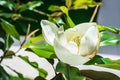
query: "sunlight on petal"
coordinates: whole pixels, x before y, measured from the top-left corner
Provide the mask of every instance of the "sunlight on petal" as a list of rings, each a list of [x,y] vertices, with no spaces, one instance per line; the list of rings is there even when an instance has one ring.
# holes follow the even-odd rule
[[[54,40],[55,36],[55,34],[56,34],[58,29],[56,25],[53,23],[46,20],[42,20],[41,23],[42,31],[46,42],[47,42],[52,45],[53,45]]]
[[[70,53],[72,52],[67,49],[66,48],[66,47],[61,45],[61,43],[59,43],[59,41],[55,39],[54,44],[54,48],[57,56],[62,62],[72,65],[78,65],[86,63],[89,59],[81,56],[79,55],[75,55],[75,53]]]
[[[82,38],[80,44],[80,54],[86,56],[84,55],[88,55],[92,53],[92,51],[93,53],[96,48],[98,41],[98,33],[99,35],[97,28],[94,26],[92,26],[92,27],[88,29],[84,36]]]

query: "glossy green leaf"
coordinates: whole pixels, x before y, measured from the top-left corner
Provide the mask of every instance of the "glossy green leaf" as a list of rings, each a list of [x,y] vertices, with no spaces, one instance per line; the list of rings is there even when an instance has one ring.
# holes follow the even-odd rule
[[[46,77],[48,74],[49,73],[45,70],[41,68],[37,68],[38,73],[39,71],[39,76],[44,77],[42,78],[46,78]]]
[[[52,46],[48,44],[37,44],[33,43],[29,43],[25,45],[24,48],[28,48],[33,49],[33,48],[43,50],[47,51],[54,52],[54,50],[53,46]]]
[[[66,0],[66,5],[68,8],[71,7],[72,3],[72,0]]]
[[[15,38],[19,40],[19,33],[16,31],[15,26],[6,21],[2,19],[1,18],[2,23],[1,21],[1,26],[6,33],[6,34],[10,34],[11,35]]]
[[[66,14],[67,16],[68,14],[68,10],[65,6],[61,6],[60,8],[62,12]]]
[[[63,13],[65,13],[67,21],[67,23],[68,23],[70,27],[74,27],[75,25],[73,21],[72,20],[69,15],[68,10],[65,6],[61,6],[60,8]]]
[[[44,39],[42,34],[40,35],[39,35],[35,37],[30,38],[28,42],[29,43],[30,42],[31,43],[35,43],[39,42]]]
[[[101,39],[100,46],[106,46],[110,45],[115,46],[119,44],[120,40],[120,38],[119,38],[115,36],[113,36],[107,33],[103,32],[101,32]]]
[[[103,58],[100,56],[96,55],[96,56],[91,59],[91,60],[84,64],[86,65],[90,65],[103,64],[111,64],[112,63],[110,59],[108,58]]]
[[[120,59],[118,60],[111,60],[112,63],[110,64],[97,64],[97,66],[99,66],[109,68],[113,69],[120,70]]]
[[[5,50],[9,50],[9,49],[12,45],[14,42],[12,38],[9,34],[7,34],[5,40],[5,47],[4,45],[5,49]]]
[[[6,36],[5,37],[6,33],[2,28],[1,26],[0,28],[0,36],[4,41],[4,39]]]
[[[54,52],[54,49],[51,45],[47,44],[39,44],[29,43],[25,45],[24,48],[27,48],[31,50],[37,55],[40,57],[49,58],[56,58],[56,56]]]
[[[26,4],[21,5],[20,10],[20,12],[22,12],[26,10],[33,10],[35,8],[40,6],[43,2],[41,1],[32,1],[30,2],[29,2]]]
[[[4,44],[1,40],[0,43],[0,49],[4,50]]]
[[[47,50],[42,50],[38,48],[31,48],[31,49],[34,53],[40,57],[49,58],[49,59],[54,58],[56,58],[56,56],[54,52],[46,51]]]
[[[15,5],[12,1],[8,0],[0,0],[0,5],[10,9],[10,10],[14,10],[12,9],[16,6]]]
[[[55,18],[54,20],[56,23],[57,24],[60,26],[64,26],[64,29],[68,29],[69,28],[63,20],[62,18]]]
[[[55,12],[53,11],[58,11],[59,10],[59,6],[55,5],[50,5],[48,9],[49,10]]]
[[[32,66],[36,68],[38,68],[38,64],[35,62],[30,62],[28,56],[19,56],[20,58],[24,60],[24,61],[28,63]]]
[[[28,56],[18,56],[33,67],[39,72],[39,76],[43,78],[44,78],[48,75],[47,71],[41,68],[39,68],[39,66],[37,62],[33,62],[29,60]]]
[[[34,80],[47,80],[42,77],[38,76],[37,76]]]
[[[80,76],[80,70],[78,68],[70,66],[62,62],[60,62],[57,64],[56,71],[61,73],[65,75],[66,79],[67,80],[86,80],[86,78],[82,76]]]
[[[45,59],[52,65],[54,65],[54,61],[55,63],[54,59]]]
[[[98,64],[95,66],[99,66],[112,69],[120,70],[120,64]]]
[[[96,0],[75,0],[74,3],[73,3],[75,8],[79,7],[86,7],[84,6],[89,7],[93,7],[97,5],[98,4],[94,1]],[[85,8],[85,9],[86,9],[87,8]]]
[[[97,26],[100,32],[101,31],[108,31],[116,34],[120,34],[120,29],[118,28],[108,26],[98,25]]]
[[[50,80],[65,80],[62,74],[60,73],[58,74],[52,79]]]
[[[7,67],[17,74],[20,79],[23,80],[25,79],[22,73],[20,73],[17,71],[8,66]]]
[[[119,77],[113,73],[101,71],[87,70],[81,70],[81,75],[85,76],[89,79],[87,80],[120,80],[120,77]]]
[[[21,78],[17,76],[10,75],[10,80],[21,80]],[[22,79],[25,80],[30,80],[32,79],[26,78]]]
[[[10,80],[10,77],[6,72],[0,64],[0,80]]]
[[[0,15],[1,17],[10,18],[13,16],[13,13],[7,13],[1,12]]]
[[[57,24],[62,25],[66,25],[64,21],[63,22],[62,18],[56,18],[54,19]]]

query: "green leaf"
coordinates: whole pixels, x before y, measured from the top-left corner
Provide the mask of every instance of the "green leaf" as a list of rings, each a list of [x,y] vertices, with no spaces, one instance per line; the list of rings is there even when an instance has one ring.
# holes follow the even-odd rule
[[[118,28],[111,27],[109,26],[97,25],[97,26],[100,32],[101,31],[108,31],[116,34],[120,34],[120,29]]]
[[[96,55],[96,56],[91,59],[91,60],[84,64],[87,65],[92,65],[95,64],[93,65],[100,64],[111,64],[112,63],[110,59],[108,58],[103,58],[100,56]]]
[[[0,5],[8,8],[11,10],[13,10],[13,9],[15,6],[15,4],[9,0],[0,0]]]
[[[1,40],[0,43],[0,49],[4,50],[4,44]]]
[[[78,68],[70,66],[62,62],[60,62],[57,64],[56,71],[61,73],[65,75],[66,79],[67,80],[86,80],[86,78],[82,76],[80,76],[80,70]]]
[[[99,64],[95,65],[98,66],[108,68],[113,69],[120,70],[120,64]]]
[[[27,48],[31,50],[37,55],[40,57],[49,58],[56,58],[56,56],[54,52],[54,50],[52,46],[47,44],[39,44],[29,43],[25,45],[24,48]]]
[[[38,48],[31,48],[31,49],[34,53],[40,57],[48,58],[52,59],[50,58],[56,58],[56,56],[54,52],[52,52],[44,50],[41,49],[41,50]]]
[[[16,31],[15,26],[6,21],[2,19],[1,18],[2,23],[1,21],[1,26],[6,33],[6,34],[10,34],[11,35],[18,40],[19,40],[19,33]]]
[[[48,74],[49,73],[45,70],[41,68],[37,68],[38,73],[39,71],[39,76],[44,77],[42,78],[46,78],[46,77]]]
[[[0,80],[10,80],[10,77],[6,72],[0,64]]]
[[[87,80],[120,80],[120,77],[119,77],[116,75],[112,73],[108,72],[101,71],[87,70],[81,70],[81,75],[85,76],[89,79]]]
[[[23,80],[25,79],[23,75],[15,70],[8,66],[7,67],[17,74],[20,79]]]
[[[35,43],[39,42],[44,39],[42,34],[40,35],[39,35],[35,37],[30,38],[28,42],[27,43],[31,42],[29,43]]]
[[[37,76],[34,80],[47,80],[42,77],[38,76]]]
[[[50,80],[65,80],[62,74],[60,73],[58,74],[52,79]]]
[[[53,52],[54,50],[53,46],[52,46],[48,44],[37,44],[33,43],[29,43],[25,45],[24,48],[28,48],[33,49],[31,48],[39,49],[47,51]]]
[[[13,13],[7,13],[1,12],[0,15],[1,17],[10,18],[13,16]]]
[[[64,26],[64,29],[68,29],[69,28],[62,19],[63,18],[55,18],[54,20],[56,21],[54,22],[60,26]]]
[[[21,80],[21,78],[17,76],[10,75],[10,80]],[[23,79],[26,80],[30,80],[32,79],[26,78]]]
[[[29,2],[20,6],[20,12],[22,12],[26,10],[33,10],[35,8],[40,6],[43,2],[41,1],[32,1],[30,2]]]
[[[62,12],[66,14],[67,16],[68,14],[68,10],[65,6],[61,6],[60,8]]]
[[[28,56],[18,56],[33,67],[39,72],[39,76],[43,78],[44,78],[48,75],[47,71],[43,70],[45,69],[39,68],[39,67],[37,62],[33,62],[29,61],[29,60]]]
[[[7,51],[7,52],[4,58],[12,58],[13,54],[14,55],[16,54],[12,51],[11,50]]]
[[[91,7],[95,7],[97,4],[98,3],[94,1],[96,0],[75,0],[74,3],[73,3],[75,8],[80,7],[82,7],[86,9],[86,8]]]
[[[119,44],[120,40],[120,38],[119,38],[115,36],[113,36],[105,32],[101,32],[101,39],[100,46],[106,46],[110,45],[115,46]]]
[[[53,11],[51,12],[58,11],[59,10],[59,6],[55,5],[50,5],[48,9],[48,10]]]
[[[72,4],[72,0],[66,0],[66,5],[69,9],[70,8]]]
[[[4,45],[5,49],[5,50],[9,50],[9,49],[12,45],[14,42],[12,38],[9,34],[7,34],[5,40],[5,47]]]
[[[68,13],[68,9],[64,6],[61,6],[60,8],[63,13],[65,13],[67,21],[67,23],[68,23],[70,27],[74,27],[75,25],[71,18],[70,17]]]
[[[95,66],[99,66],[109,68],[113,69],[120,70],[120,59],[118,60],[111,60],[112,63],[110,64],[98,64]]]
[[[54,59],[47,59],[48,62],[52,65],[54,65]]]

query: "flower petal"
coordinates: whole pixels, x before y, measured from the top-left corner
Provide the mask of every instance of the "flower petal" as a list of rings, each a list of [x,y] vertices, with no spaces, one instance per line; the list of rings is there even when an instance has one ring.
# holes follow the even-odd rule
[[[78,36],[80,36],[80,35],[77,29],[75,28],[70,28],[66,30],[65,30],[64,34],[65,34],[66,39],[67,37],[67,41],[70,41],[74,38]]]
[[[66,46],[64,46],[59,42],[60,41],[55,38],[54,43],[54,47],[56,54],[56,55],[62,62],[72,65],[78,65],[86,63],[89,59],[85,57],[83,57],[79,55],[75,54],[77,53],[72,53],[73,51],[72,52],[67,49]]]
[[[78,48],[76,43],[72,41],[68,41],[67,38],[67,36],[66,36],[64,30],[62,25],[58,30],[58,33],[56,35],[56,40],[60,41],[58,42],[61,43],[62,46],[66,46],[64,47],[66,48],[70,51],[76,54],[78,53]],[[68,36],[70,36],[72,37],[72,34],[71,34],[69,35]]]
[[[76,28],[80,35],[82,37],[90,27],[95,26],[96,26],[96,23],[81,23],[83,24],[79,24],[74,27],[75,28]]]
[[[47,42],[52,45],[53,45],[55,36],[56,32],[57,34],[58,28],[54,23],[53,23],[46,20],[42,20],[41,23],[42,30],[44,37],[46,41]]]
[[[98,46],[99,37],[98,28],[97,30],[96,26],[93,26],[89,28],[86,32],[81,39],[80,46],[79,50],[80,49],[79,51],[81,52],[79,52],[81,56],[82,55],[85,56],[91,54],[95,51],[97,46]]]

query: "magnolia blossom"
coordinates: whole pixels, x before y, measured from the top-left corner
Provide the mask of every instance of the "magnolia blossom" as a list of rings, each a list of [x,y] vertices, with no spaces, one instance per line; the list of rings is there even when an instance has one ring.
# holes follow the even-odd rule
[[[44,37],[46,41],[47,42],[51,45],[55,47],[54,48],[56,55],[62,62],[72,65],[78,65],[83,64],[90,60],[90,58],[94,57],[98,50],[99,46],[100,39],[99,32],[96,26],[96,23],[84,23],[76,25],[74,28],[70,28],[64,31],[63,27],[62,26],[59,28],[53,23],[46,20],[42,20],[41,23],[41,25]]]

